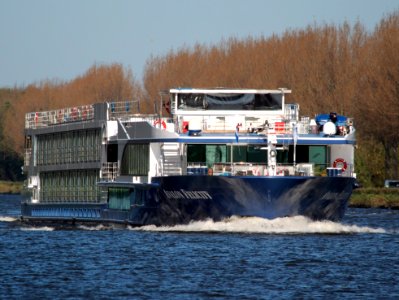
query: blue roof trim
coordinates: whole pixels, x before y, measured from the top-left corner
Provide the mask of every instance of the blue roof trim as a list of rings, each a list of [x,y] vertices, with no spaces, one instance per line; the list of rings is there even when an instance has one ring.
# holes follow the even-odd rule
[[[239,137],[237,142],[235,134],[225,135],[210,135],[188,136],[187,134],[183,134],[176,138],[167,138],[137,139],[137,138],[130,140],[134,142],[168,142],[177,143],[200,144],[260,144],[265,145],[269,142],[266,136],[258,135],[244,135]],[[346,145],[352,145],[356,144],[356,141],[339,136],[329,137],[317,136],[298,136],[297,145]],[[294,142],[292,137],[277,137],[277,144],[293,145]]]
[[[230,138],[214,138],[200,137],[195,137],[189,138],[183,137],[179,138],[177,142],[184,143],[196,143],[201,144],[199,143],[232,144],[267,144],[268,142],[267,138],[261,139],[250,139],[243,137],[239,137],[238,142],[236,140],[235,135]],[[297,145],[320,145],[355,144],[355,141],[342,138],[337,139],[333,138],[304,139],[297,139]],[[287,139],[277,138],[277,144],[284,144],[293,145],[294,143],[292,138]]]

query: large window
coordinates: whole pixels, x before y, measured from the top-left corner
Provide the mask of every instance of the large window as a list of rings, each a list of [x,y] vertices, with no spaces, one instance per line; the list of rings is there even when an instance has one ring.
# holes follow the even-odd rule
[[[143,206],[145,199],[146,195],[146,191],[144,190],[125,187],[117,187],[113,188],[108,188],[108,193],[109,209],[125,210],[129,210],[132,205],[139,206]]]
[[[187,162],[190,164],[197,164],[195,163],[205,164],[209,167],[216,163],[242,162],[257,163],[267,163],[267,152],[260,147],[251,145],[245,146],[240,145],[238,146],[222,145],[189,144],[187,147]],[[234,157],[231,160],[231,154]]]
[[[178,94],[178,109],[183,110],[282,110],[282,98],[283,94],[279,93],[257,94],[226,94],[199,94],[192,93],[188,94]]]
[[[296,148],[296,163],[309,163],[307,162],[313,163],[316,165],[325,165],[327,162],[328,149],[326,146],[322,146],[314,145],[316,146],[304,145],[297,145]],[[288,162],[291,163],[293,162],[293,158],[294,148],[292,145],[289,147],[289,151]]]
[[[79,203],[92,202],[96,203],[100,201],[99,190],[97,186],[97,182],[99,179],[98,170],[70,170],[72,171],[46,172],[40,174],[41,187],[40,192],[40,202],[47,203],[65,202],[70,203]]]
[[[233,145],[231,149],[231,145],[217,145],[195,144],[187,144],[187,162],[190,164],[206,164],[209,168],[215,163],[224,163],[237,162],[256,163],[260,164],[267,163],[267,151],[265,147],[252,145]],[[298,145],[296,148],[296,163],[314,163],[314,165],[325,168],[327,162],[328,150],[327,146],[320,146]],[[293,164],[294,148],[291,144],[286,150],[277,150],[277,163],[282,164]],[[233,155],[233,159],[231,159],[231,155]]]
[[[38,143],[37,144],[37,165],[47,165],[62,164],[86,162],[95,162],[100,160],[101,148],[101,142],[100,129],[90,129],[88,130],[70,131],[66,132],[42,135],[37,136]]]
[[[131,193],[131,192],[129,188],[109,188],[108,192],[109,202],[109,208],[112,209],[124,210],[128,210],[130,209],[131,201],[131,197],[135,194]]]
[[[125,148],[122,159],[121,171],[121,175],[136,176],[147,176],[149,171],[149,144],[128,144]]]

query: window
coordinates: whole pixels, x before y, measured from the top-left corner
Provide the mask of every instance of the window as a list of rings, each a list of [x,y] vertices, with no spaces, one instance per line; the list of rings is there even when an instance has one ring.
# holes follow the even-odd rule
[[[125,148],[122,158],[121,169],[121,175],[136,176],[147,176],[149,171],[149,144],[128,144]]]
[[[97,170],[81,170],[77,171],[71,170],[72,171],[48,172],[44,172],[40,174],[41,185],[40,194],[40,202],[46,203],[53,202],[99,202],[99,191],[97,186],[97,182],[99,178]]]
[[[124,210],[128,210],[130,209],[131,201],[130,199],[132,194],[129,188],[109,188],[108,192],[109,202],[109,208],[112,209]]]
[[[187,163],[192,164],[198,163],[205,164],[210,167],[215,163],[231,163],[231,153],[233,156],[233,162],[265,163],[267,162],[267,151],[262,150],[260,146],[246,146],[238,145],[240,146],[235,146],[231,149],[231,145],[215,145],[193,144],[188,144],[187,147]]]
[[[101,144],[100,133],[100,129],[90,129],[88,130],[71,131],[52,134],[40,135],[38,136],[37,151],[37,159],[38,165],[46,165],[59,164],[100,161],[100,150]]]
[[[253,94],[226,94],[228,93],[202,94],[191,93],[189,94],[178,94],[178,109],[185,110],[282,110],[283,100],[283,93]]]

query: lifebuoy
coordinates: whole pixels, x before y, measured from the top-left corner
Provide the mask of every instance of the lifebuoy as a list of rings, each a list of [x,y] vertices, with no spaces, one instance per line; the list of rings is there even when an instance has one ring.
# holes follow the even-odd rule
[[[341,168],[342,171],[345,171],[347,168],[347,162],[342,158],[337,158],[333,163],[333,167],[336,168]]]
[[[277,153],[276,150],[272,150],[271,149],[270,154],[271,157],[275,157]]]
[[[166,129],[166,123],[165,121],[160,119],[157,119],[155,120],[153,125],[156,127],[156,125],[161,124],[161,125],[163,129]]]

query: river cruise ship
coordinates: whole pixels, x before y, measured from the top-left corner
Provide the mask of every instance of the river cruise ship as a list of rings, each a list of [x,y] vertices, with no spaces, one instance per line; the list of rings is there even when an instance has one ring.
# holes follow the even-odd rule
[[[151,224],[159,226],[188,223],[194,220],[212,219],[217,221],[232,216],[274,218],[302,215],[317,220],[340,220],[344,215],[355,181],[354,158],[355,132],[352,119],[332,112],[318,115],[313,118],[299,115],[299,104],[285,104],[285,98],[291,91],[287,89],[264,90],[260,89],[212,89],[176,88],[160,94],[158,114],[141,114],[139,101],[107,102],[46,111],[26,113],[25,122],[25,156],[24,171],[27,175],[27,186],[30,196],[21,204],[21,219],[25,222],[86,223],[119,223],[137,226]]]

